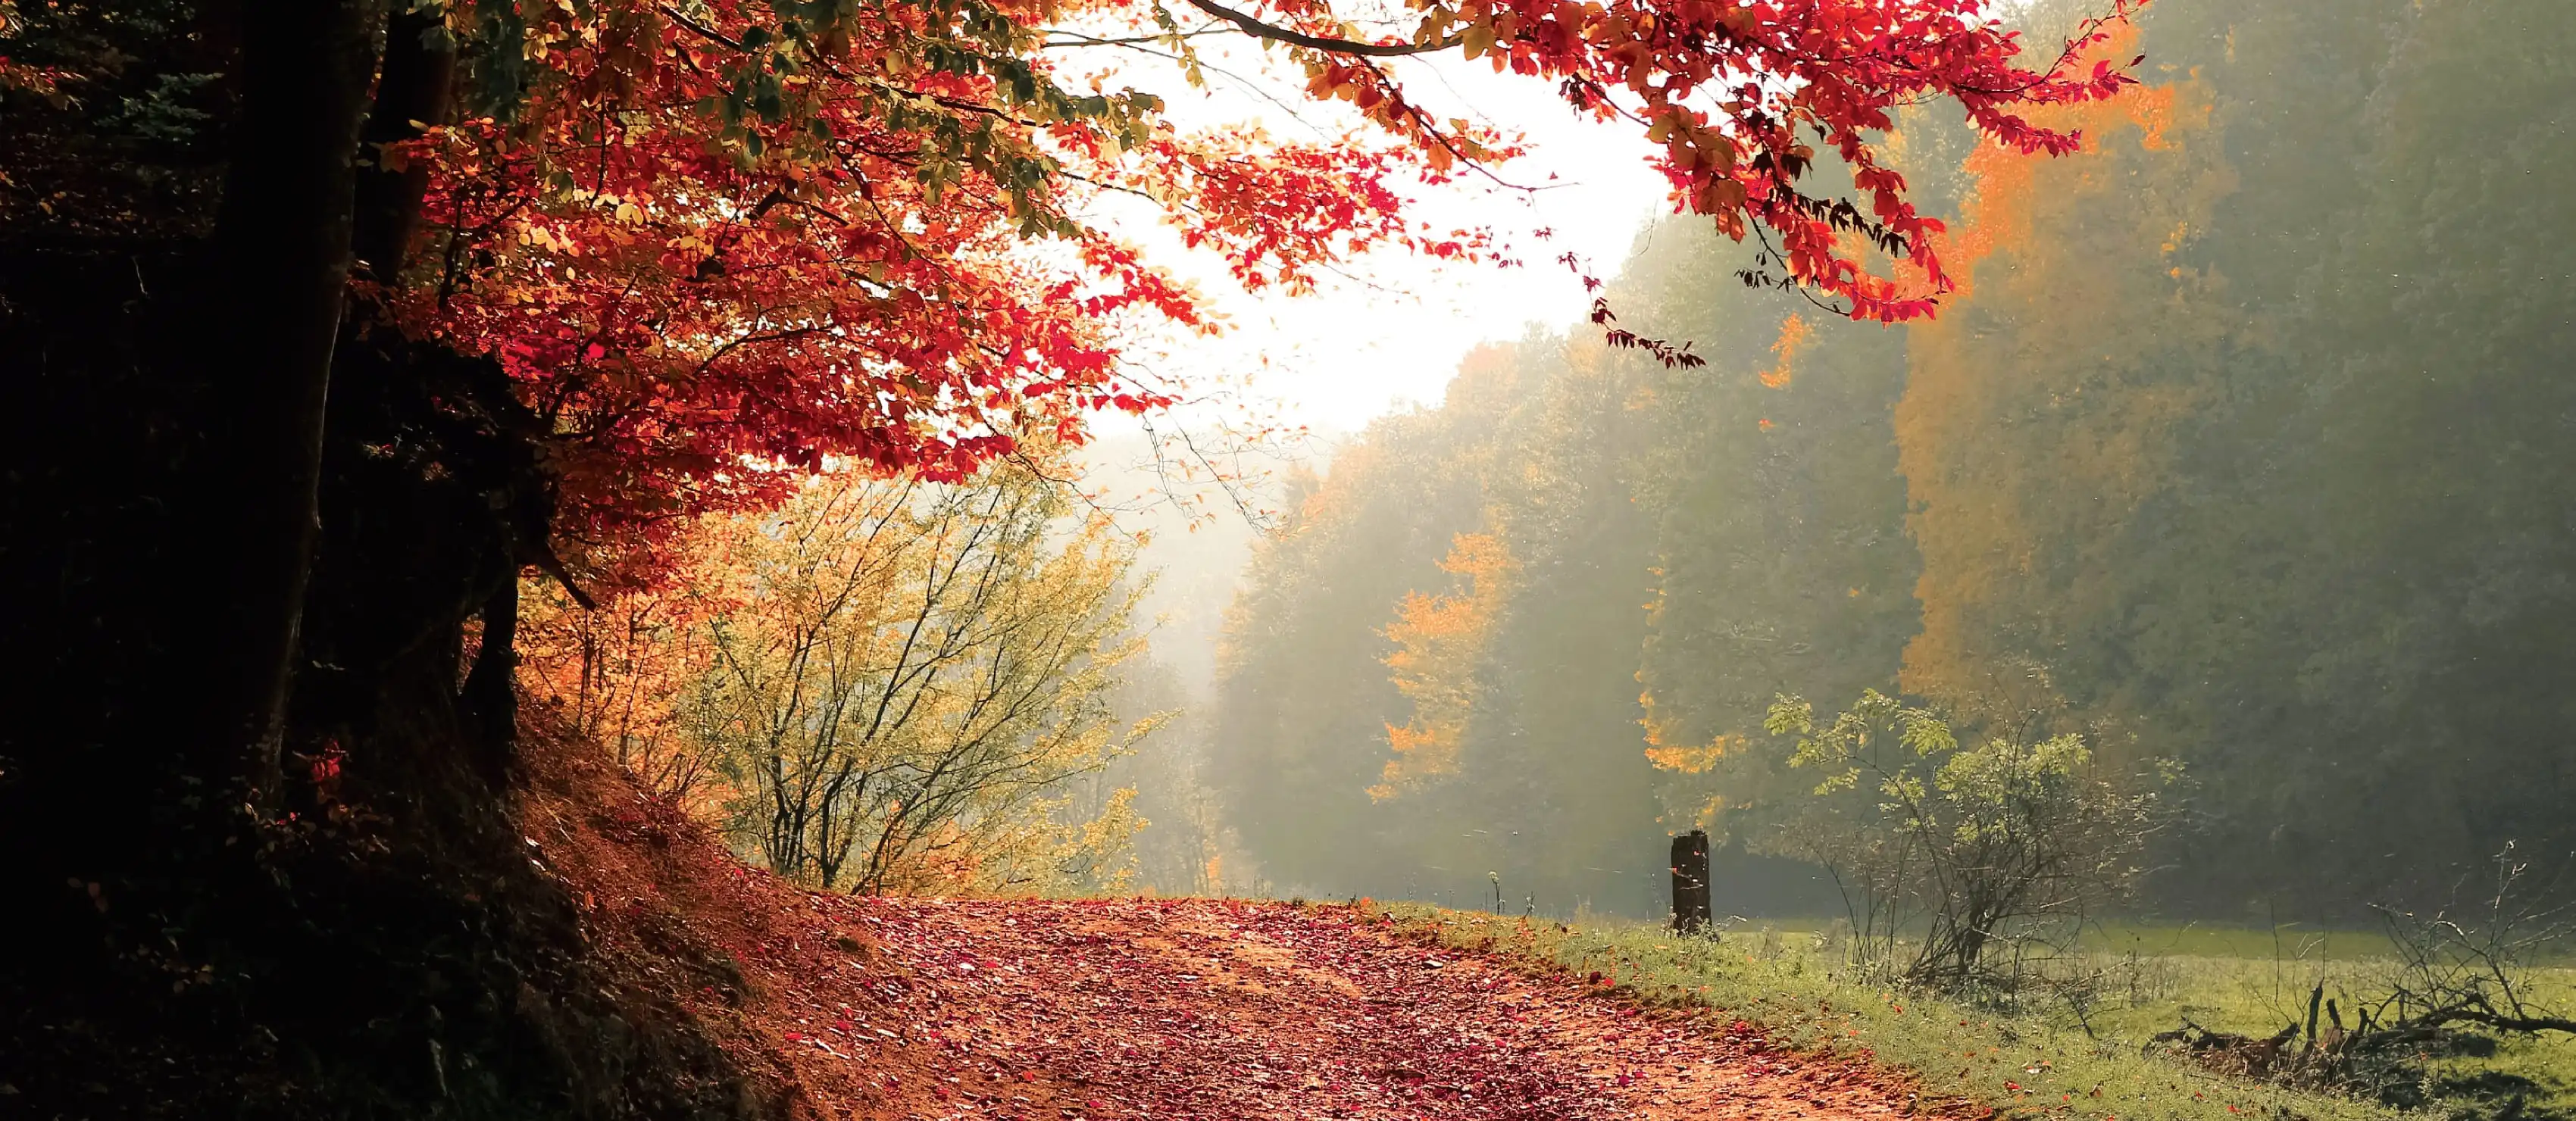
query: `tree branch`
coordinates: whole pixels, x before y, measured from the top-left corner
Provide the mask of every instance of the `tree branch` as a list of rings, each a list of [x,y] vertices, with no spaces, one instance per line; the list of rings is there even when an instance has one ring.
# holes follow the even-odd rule
[[[1328,53],[1377,57],[1398,57],[1437,52],[1459,45],[1464,40],[1454,35],[1429,44],[1374,44],[1342,39],[1314,36],[1263,21],[1251,15],[1204,0],[1188,0],[1192,5],[1205,13],[1233,24],[1243,31],[1256,37]]]

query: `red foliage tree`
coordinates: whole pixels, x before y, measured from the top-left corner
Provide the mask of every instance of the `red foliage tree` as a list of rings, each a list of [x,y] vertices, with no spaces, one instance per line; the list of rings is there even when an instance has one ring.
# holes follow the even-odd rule
[[[2027,151],[2066,151],[2078,138],[2029,123],[2029,106],[2106,97],[2129,79],[2117,69],[2066,65],[2099,29],[2034,68],[1982,0],[1661,0],[1408,3],[1409,39],[1348,39],[1344,12],[1307,0],[1248,11],[1192,0],[1214,23],[1284,45],[1316,97],[1346,99],[1382,131],[1376,142],[1294,146],[1242,131],[1179,134],[1149,93],[1066,89],[1048,51],[1052,26],[1083,26],[1079,41],[1155,40],[1188,58],[1174,11],[1140,3],[713,3],[688,6],[454,6],[439,29],[468,43],[463,117],[390,149],[423,190],[405,265],[383,270],[408,333],[497,358],[561,443],[569,538],[597,544],[686,511],[774,498],[782,480],[834,455],[953,476],[1010,447],[1013,432],[1041,423],[1072,435],[1086,410],[1157,408],[1166,390],[1121,373],[1114,324],[1136,313],[1200,324],[1195,296],[1077,214],[1104,190],[1149,196],[1248,285],[1309,283],[1315,269],[1380,245],[1472,256],[1478,239],[1409,222],[1399,189],[1406,177],[1442,178],[1510,155],[1498,138],[1435,119],[1409,97],[1384,58],[1451,50],[1553,84],[1581,110],[1641,128],[1681,205],[1737,236],[1761,236],[1786,282],[1842,299],[1851,315],[1891,320],[1925,316],[1948,284],[1930,241],[1940,223],[1918,213],[1870,141],[1899,103],[1946,96],[1994,140]],[[1849,169],[1857,201],[1808,192],[1816,141]],[[1907,259],[1908,281],[1865,267],[1870,252]]]
[[[1470,242],[1414,228],[1402,215],[1398,179],[1423,161],[1402,145],[1287,145],[1239,130],[1181,135],[1145,93],[1066,91],[1040,56],[1042,8],[895,5],[781,19],[772,7],[716,2],[691,15],[664,8],[551,9],[520,30],[535,66],[509,102],[392,147],[394,162],[426,170],[408,265],[385,270],[404,331],[465,352],[494,354],[560,445],[570,538],[604,544],[681,513],[761,502],[829,456],[954,478],[1012,447],[1014,434],[1039,424],[1073,437],[1088,410],[1145,411],[1167,403],[1166,390],[1121,373],[1115,329],[1138,315],[1201,326],[1197,296],[1073,214],[1101,191],[1141,193],[1165,205],[1192,243],[1222,250],[1246,283],[1306,284],[1314,267],[1390,241],[1444,255],[1472,252]]]

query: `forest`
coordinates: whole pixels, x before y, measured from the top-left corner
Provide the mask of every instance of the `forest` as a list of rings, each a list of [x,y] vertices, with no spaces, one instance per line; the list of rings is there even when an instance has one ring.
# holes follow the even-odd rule
[[[2576,9],[2533,0],[0,0],[0,577],[9,588],[0,795],[0,1117],[1572,1121],[1933,1116],[1959,1121],[2545,1121],[2576,1116],[2576,780],[2565,749],[2576,661],[2576,345]],[[1649,180],[1581,173],[1606,135]],[[1264,398],[1248,368],[1312,384]]]
[[[2565,732],[2576,533],[2570,522],[2571,211],[2546,184],[2576,173],[2567,127],[2576,25],[2548,4],[2255,4],[2160,0],[2134,25],[2144,87],[2121,100],[2056,111],[2089,137],[2084,154],[2051,162],[2004,159],[1930,112],[1900,121],[1901,167],[1944,210],[1959,290],[1935,320],[1888,328],[1840,323],[1797,300],[1728,283],[1749,254],[1687,220],[1647,229],[1610,292],[1624,325],[1697,343],[1709,367],[1682,369],[1602,348],[1581,329],[1539,332],[1470,355],[1440,404],[1373,424],[1291,503],[1289,525],[1260,548],[1228,622],[1213,775],[1246,851],[1281,890],[1489,902],[1495,873],[1512,908],[1656,913],[1663,905],[1661,833],[1701,826],[1737,845],[1717,893],[1745,914],[1842,910],[1779,834],[1805,785],[1765,715],[1784,693],[1838,710],[1869,689],[1919,699],[1971,726],[2026,738],[2079,733],[2105,768],[2172,762],[2180,817],[2154,836],[2138,906],[2175,919],[2348,921],[2438,892],[2508,844],[2561,863],[2574,844]]]

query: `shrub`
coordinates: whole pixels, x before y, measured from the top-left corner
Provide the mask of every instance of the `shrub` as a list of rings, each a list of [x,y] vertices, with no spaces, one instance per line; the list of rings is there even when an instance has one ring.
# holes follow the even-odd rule
[[[1819,769],[1824,777],[1792,811],[1767,848],[1818,862],[1831,872],[1849,906],[1854,960],[1907,980],[1955,991],[1992,978],[1985,965],[1998,946],[2018,947],[2049,929],[2072,929],[2088,911],[2132,891],[2141,871],[2134,862],[2172,814],[2160,792],[2178,773],[2162,760],[2139,773],[2115,773],[2099,765],[2078,734],[2037,739],[2005,732],[1963,745],[1944,718],[1873,691],[1821,726],[1808,701],[1782,695],[1771,708],[1764,727],[1774,735],[1798,737],[1790,767]]]

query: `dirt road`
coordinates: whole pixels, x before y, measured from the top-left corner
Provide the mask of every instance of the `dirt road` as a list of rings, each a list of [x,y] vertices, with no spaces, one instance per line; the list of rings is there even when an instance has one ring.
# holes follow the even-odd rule
[[[1758,1039],[1707,1020],[1641,1011],[1570,978],[1522,975],[1492,957],[1426,949],[1347,907],[1190,900],[1034,902],[834,901],[817,915],[861,934],[838,943],[854,956],[804,994],[815,1010],[794,1034],[807,1089],[826,1112],[848,1117],[1200,1121],[1340,1119],[1807,1119],[1843,1121],[1902,1113],[1904,1094],[1848,1065],[1810,1062],[1764,1050]]]

